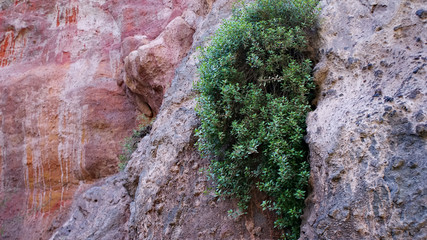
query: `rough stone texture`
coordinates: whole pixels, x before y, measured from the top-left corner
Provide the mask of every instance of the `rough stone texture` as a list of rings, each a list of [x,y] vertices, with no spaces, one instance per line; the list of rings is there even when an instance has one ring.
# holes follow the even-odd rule
[[[149,116],[153,114],[144,101],[134,97],[123,84],[124,73],[123,60],[129,53],[159,37],[169,24],[185,21],[192,29],[197,18],[207,13],[212,2],[208,0],[141,0],[36,0],[32,1],[16,0],[2,0],[0,4],[0,227],[1,239],[47,239],[64,220],[76,190],[83,188],[88,184],[117,172],[117,159],[121,142],[135,126],[137,109]],[[179,53],[180,46],[175,46]]]
[[[309,114],[307,121],[308,127],[307,139],[310,149],[311,173],[310,183],[312,190],[307,202],[300,239],[427,239],[427,188],[427,140],[426,136],[427,112],[427,41],[426,20],[423,16],[424,0],[407,1],[403,0],[323,0],[321,4],[322,8],[320,32],[320,61],[316,67],[315,80],[319,87],[319,93],[316,110]]]
[[[260,210],[261,194],[255,193],[247,215],[234,219],[227,215],[227,210],[237,206],[234,201],[221,201],[206,190],[209,186],[205,173],[198,171],[209,164],[200,158],[194,148],[194,128],[199,124],[194,109],[195,103],[192,85],[196,80],[197,48],[217,29],[220,20],[229,16],[231,0],[161,0],[68,0],[43,1],[5,0],[0,4],[0,232],[2,239],[89,239],[275,239],[280,235],[271,228],[274,215]],[[316,111],[309,113],[307,141],[310,147],[312,173],[310,181],[311,190],[303,218],[301,239],[426,239],[427,199],[426,189],[427,123],[427,53],[426,12],[423,0],[322,0],[322,16],[318,46],[321,50],[315,76],[319,89]],[[125,172],[90,185],[93,181],[116,172],[120,140],[129,133],[135,123],[136,108],[148,116],[156,114],[160,103],[146,96],[161,87],[153,99],[159,99],[166,92],[165,98],[151,133],[142,140]],[[126,92],[126,84],[137,93]],[[192,44],[188,57],[181,61]],[[139,86],[154,87],[147,90]]]
[[[76,200],[73,205],[73,216],[50,238],[55,240],[66,239],[73,239],[77,240],[92,239],[112,239],[117,240],[124,239],[128,239],[127,222],[129,215],[129,206],[130,198],[126,190],[123,185],[125,181],[123,174],[119,174],[94,185],[83,193],[76,196]]]
[[[61,1],[9,1],[3,1],[0,13],[0,168],[0,231],[2,239],[32,239],[47,238],[63,219],[78,186],[117,172],[117,156],[122,138],[126,137],[135,124],[136,108],[126,96],[124,90],[118,87],[114,78],[114,58],[110,59],[111,45],[115,42],[120,42],[120,33],[111,16],[95,6],[95,2]],[[114,27],[106,28],[107,23]],[[95,16],[97,23],[93,22]]]
[[[281,235],[272,229],[274,217],[270,212],[263,212],[259,205],[262,200],[261,194],[253,194],[256,196],[249,209],[249,214],[236,219],[228,216],[227,211],[236,207],[236,203],[229,201],[221,201],[208,191],[209,183],[204,172],[199,170],[207,167],[208,161],[201,159],[194,146],[195,141],[194,130],[199,123],[194,109],[195,105],[195,94],[192,90],[192,85],[197,79],[197,53],[194,49],[204,42],[211,35],[223,18],[229,16],[232,2],[217,0],[213,9],[206,19],[197,26],[192,50],[177,69],[177,73],[171,87],[166,95],[160,112],[150,135],[145,137],[141,142],[126,170],[128,174],[130,192],[135,194],[134,200],[130,206],[131,215],[129,225],[131,239],[275,239]]]
[[[165,0],[161,1],[145,1],[142,9],[127,9],[122,13],[127,13],[128,10],[136,15],[140,14],[144,14],[143,20],[148,19],[147,23],[138,34],[144,33],[146,35],[136,35],[128,37],[123,42],[121,49],[122,56],[125,66],[122,78],[117,80],[120,86],[124,81],[126,85],[132,92],[134,100],[139,110],[147,116],[151,117],[157,114],[162,103],[163,97],[169,87],[174,76],[174,72],[178,64],[186,54],[191,46],[192,42],[196,20],[205,15],[209,12],[212,6],[213,0]],[[125,14],[124,21],[131,26],[135,25],[135,19],[129,17]],[[152,27],[152,22],[162,26],[161,31],[158,31],[158,26]]]
[[[178,64],[187,53],[191,45],[194,31],[188,23],[180,16],[171,21],[159,37],[148,43],[139,47],[136,51],[131,52],[125,59],[125,84],[132,92],[137,93],[142,102],[146,103],[153,113],[148,115],[156,115],[162,103],[163,97],[171,82]]]
[[[196,47],[202,44],[215,31],[222,19],[230,15],[231,1],[223,0],[217,0],[214,5],[212,11],[204,18],[199,18],[194,22],[196,31],[194,37],[195,41],[189,54],[178,67],[175,77],[166,95],[160,111],[149,135],[145,136],[140,143],[125,171],[124,185],[128,191],[131,201],[129,205],[130,216],[128,220],[128,235],[119,231],[120,223],[111,223],[109,229],[118,233],[117,239],[127,238],[132,239],[276,239],[281,235],[272,228],[274,217],[272,213],[263,211],[258,204],[265,199],[261,194],[255,194],[254,200],[249,207],[248,214],[235,219],[228,216],[227,210],[236,208],[236,202],[226,200],[221,201],[207,190],[210,186],[205,173],[199,170],[208,165],[208,161],[201,159],[194,147],[194,130],[199,123],[194,109],[195,103],[195,94],[192,90],[193,82],[197,80],[197,57]],[[70,234],[58,239],[71,239],[81,231],[89,236],[91,232],[95,233],[97,223],[84,229],[78,227],[83,225],[77,221],[70,225],[65,225],[58,232],[66,232],[71,229]],[[103,205],[87,209],[86,218],[102,222],[109,211],[116,211],[109,205]],[[75,206],[70,221],[82,214]],[[97,210],[102,206],[106,211],[101,213]]]

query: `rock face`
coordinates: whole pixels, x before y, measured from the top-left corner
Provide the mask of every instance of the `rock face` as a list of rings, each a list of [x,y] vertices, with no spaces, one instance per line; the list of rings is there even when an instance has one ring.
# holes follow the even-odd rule
[[[218,27],[220,22],[230,14],[231,2],[217,0],[211,13],[201,22],[197,26],[195,36],[195,42],[191,51],[178,68],[175,78],[164,100],[162,108],[153,126],[152,133],[143,139],[127,168],[129,183],[128,189],[135,195],[130,207],[131,214],[129,223],[131,239],[272,239],[280,237],[273,229],[273,214],[262,211],[259,205],[260,199],[252,204],[248,215],[237,219],[228,216],[227,211],[236,207],[236,202],[221,201],[208,191],[209,183],[204,172],[199,170],[208,166],[208,161],[201,159],[194,146],[195,141],[194,130],[199,124],[195,111],[195,94],[192,90],[192,85],[198,78],[196,73],[197,69],[196,47],[201,45],[214,31]]]
[[[237,218],[229,217],[227,211],[237,206],[236,202],[230,201],[221,201],[206,189],[210,186],[205,174],[201,169],[208,166],[208,162],[200,158],[194,146],[195,141],[194,130],[199,124],[195,111],[195,94],[192,90],[193,82],[197,80],[197,54],[196,47],[201,45],[215,31],[222,19],[229,16],[232,3],[226,0],[217,0],[213,6],[212,11],[204,18],[200,18],[195,21],[195,26],[194,42],[188,55],[179,66],[171,86],[167,92],[160,111],[154,123],[150,134],[144,137],[139,144],[138,148],[125,170],[125,177],[119,181],[112,178],[119,186],[123,186],[128,190],[129,196],[125,196],[111,203],[93,201],[94,197],[85,197],[98,189],[109,189],[114,192],[113,196],[120,196],[122,187],[118,187],[114,190],[109,182],[91,189],[76,200],[70,219],[55,235],[53,239],[86,239],[78,236],[79,232],[84,232],[85,236],[101,236],[97,227],[109,213],[116,217],[115,204],[128,201],[128,209],[123,209],[122,215],[131,214],[126,221],[108,222],[109,236],[115,236],[115,239],[276,239],[281,235],[272,228],[274,217],[272,213],[262,211],[258,204],[265,199],[259,194],[255,194],[255,198],[249,209],[248,214]],[[95,224],[81,228],[82,222],[74,219],[79,219],[83,214],[86,219],[94,219]],[[121,231],[122,225],[128,227],[127,233]],[[79,206],[92,206],[83,208]],[[101,207],[104,211],[100,212]]]
[[[212,1],[130,0],[119,1],[87,0],[63,0],[41,1],[6,0],[0,2],[0,196],[0,234],[2,239],[46,239],[62,224],[75,193],[85,190],[88,184],[117,172],[117,157],[124,137],[129,136],[136,123],[136,116],[141,112],[149,117],[153,115],[150,104],[158,107],[162,99],[155,95],[139,99],[124,86],[124,58],[140,46],[164,47],[166,51],[173,49],[167,61],[174,59],[172,63],[152,63],[153,67],[161,68],[168,75],[148,86],[162,86],[161,94],[167,89],[174,74],[172,70],[191,45],[195,18],[207,13]],[[155,51],[154,57],[159,57]]]
[[[114,56],[113,42],[120,43],[120,31],[116,24],[106,29],[107,24],[114,22],[112,16],[106,13],[92,2],[83,3],[74,1],[3,1],[1,5],[0,20],[0,134],[0,198],[2,202],[0,206],[0,231],[3,239],[31,239],[46,238],[60,224],[76,190],[81,186],[96,179],[110,175],[117,171],[117,155],[119,151],[121,139],[128,135],[135,123],[136,110],[134,104],[127,98],[123,89],[118,87],[114,78],[117,60]]]
[[[74,206],[75,210],[72,216],[51,238],[54,239],[128,239],[128,227],[126,223],[129,216],[129,206],[130,198],[126,190],[123,186],[124,179],[122,173],[95,184],[85,192],[77,194],[75,199]]]
[[[426,133],[427,117],[427,44],[426,20],[423,16],[426,1],[420,0],[409,1],[399,0],[387,1],[335,0],[333,1],[321,1],[322,10],[320,32],[320,61],[316,68],[315,79],[320,89],[316,109],[307,119],[308,131],[307,140],[310,148],[311,174],[310,184],[312,191],[307,201],[302,229],[301,239],[426,239],[427,209],[427,174],[427,137]]]
[[[194,110],[196,93],[191,90],[197,78],[197,47],[204,44],[230,12],[232,0],[63,0],[41,1],[7,0],[0,4],[0,239],[277,239],[281,235],[273,229],[274,214],[261,210],[259,204],[265,196],[255,192],[247,214],[236,218],[228,216],[227,210],[237,207],[235,202],[219,199],[208,191],[210,184],[203,169],[209,165],[195,150],[194,129],[200,124]],[[425,239],[426,210],[427,132],[427,55],[426,10],[424,0],[321,0],[322,11],[318,45],[320,61],[316,67],[315,79],[319,88],[316,110],[310,113],[307,120],[311,167],[310,192],[303,218],[300,239]],[[115,175],[120,142],[134,127],[137,113],[157,117],[150,134],[143,138],[124,172]]]
[[[156,39],[140,47],[136,50],[130,53],[125,59],[125,84],[132,92],[137,93],[142,102],[146,103],[153,114],[157,114],[162,103],[163,97],[171,82],[176,68],[178,64],[187,53],[191,45],[194,31],[182,17],[177,17],[168,24],[164,32]]]

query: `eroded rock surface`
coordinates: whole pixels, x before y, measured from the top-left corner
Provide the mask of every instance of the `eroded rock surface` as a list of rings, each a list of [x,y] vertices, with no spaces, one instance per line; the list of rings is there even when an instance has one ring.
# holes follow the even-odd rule
[[[116,66],[118,61],[113,44],[121,42],[121,31],[111,15],[101,9],[96,1],[2,1],[0,16],[0,169],[0,230],[2,239],[32,239],[47,238],[63,221],[76,189],[99,178],[107,176],[117,172],[117,157],[120,147],[120,142],[135,125],[136,110],[134,104],[127,98],[124,90],[117,86],[114,76],[117,70]]]
[[[232,1],[214,0],[122,0],[72,0],[40,1],[7,0],[0,3],[0,229],[1,239],[143,239],[276,239],[281,235],[272,229],[274,216],[260,209],[262,194],[256,193],[247,215],[233,219],[226,211],[236,207],[235,201],[221,201],[207,190],[210,186],[203,169],[209,162],[201,159],[194,147],[194,130],[199,123],[194,110],[195,103],[192,85],[197,79],[197,46],[203,45],[224,18],[229,17]],[[312,173],[310,181],[312,191],[306,203],[301,239],[426,239],[426,218],[427,97],[426,10],[423,0],[406,1],[402,0],[323,0],[319,46],[321,50],[314,77],[320,89],[316,109],[307,119]],[[124,173],[99,181],[117,171],[117,158],[120,142],[135,125],[136,109],[148,116],[158,115],[150,134],[143,139]]]
[[[197,24],[193,47],[189,54],[182,62],[176,71],[176,75],[166,95],[160,112],[149,136],[145,137],[141,142],[126,170],[128,177],[130,193],[135,195],[130,207],[131,216],[129,223],[130,239],[275,239],[281,235],[273,229],[274,214],[261,210],[259,204],[263,199],[259,194],[255,194],[255,199],[250,206],[249,213],[236,219],[227,215],[227,210],[236,208],[236,202],[230,201],[221,201],[208,190],[210,186],[205,172],[200,170],[208,166],[208,161],[200,158],[194,146],[195,140],[194,129],[200,124],[195,112],[195,95],[192,85],[198,79],[197,70],[197,47],[205,43],[218,27],[222,20],[230,15],[232,1],[222,0],[217,0],[210,14],[202,21]]]
[[[147,101],[162,101],[154,97],[141,100],[134,97],[124,84],[124,58],[131,52],[163,35],[166,45],[173,42],[166,37],[179,37],[182,29],[175,29],[173,34],[162,34],[167,27],[176,23],[187,26],[186,36],[187,45],[174,45],[174,51],[178,52],[174,59],[178,63],[191,44],[193,29],[196,19],[209,11],[212,1],[177,1],[125,0],[121,1],[87,0],[63,0],[41,1],[5,0],[0,2],[0,229],[1,239],[46,239],[59,227],[67,216],[68,209],[77,190],[86,188],[88,184],[117,172],[117,156],[120,151],[122,140],[129,135],[136,124],[136,116],[141,112],[150,117],[154,114],[148,106]],[[173,77],[173,70],[169,75],[168,84]]]
[[[176,75],[171,86],[167,92],[162,106],[150,134],[143,138],[127,167],[125,171],[126,176],[125,181],[121,183],[128,191],[130,197],[129,208],[130,216],[127,223],[129,235],[123,234],[117,238],[142,239],[277,239],[281,234],[273,229],[274,216],[271,212],[262,211],[259,204],[263,199],[262,195],[256,193],[254,200],[249,207],[248,214],[237,218],[228,216],[227,210],[236,208],[236,202],[227,200],[222,202],[208,190],[210,186],[205,174],[201,169],[208,166],[208,161],[201,159],[194,146],[194,129],[200,124],[194,109],[196,95],[192,90],[193,83],[197,80],[197,54],[196,47],[204,43],[218,27],[221,20],[229,16],[232,2],[225,0],[217,0],[213,6],[212,10],[206,17],[196,20],[194,42],[188,55],[181,63],[176,71]],[[63,226],[59,232],[65,232],[68,226],[72,233],[68,236],[77,236],[73,231],[79,231],[79,222],[74,222],[73,228],[68,225]],[[96,219],[99,214],[98,207],[94,207],[93,211],[88,211],[87,219]],[[75,205],[70,221],[82,214]],[[96,233],[97,229],[89,226],[83,231]],[[110,227],[119,233],[118,224]],[[58,234],[55,239],[73,239],[68,237],[60,238]]]
[[[317,108],[307,119],[308,129],[307,140],[310,146],[311,176],[310,183],[312,191],[307,201],[301,239],[426,239],[427,204],[427,140],[425,132],[427,121],[427,37],[426,27],[427,22],[422,13],[426,1],[385,0],[381,1],[342,0],[338,1],[321,1],[322,10],[320,32],[320,61],[316,68],[315,78],[320,89]]]
[[[118,174],[102,181],[92,186],[86,191],[77,195],[76,200],[73,205],[74,211],[72,217],[53,235],[51,239],[73,239],[77,240],[92,239],[128,239],[128,228],[127,223],[129,216],[129,206],[130,198],[123,184],[125,181],[123,174]]]
[[[154,40],[146,44],[141,46],[136,50],[131,52],[125,59],[125,84],[132,92],[136,93],[142,102],[147,104],[149,109],[154,113],[148,115],[156,115],[162,103],[164,94],[169,87],[175,72],[176,67],[182,59],[187,53],[192,43],[194,31],[190,25],[181,17],[178,17],[169,23],[160,36]]]

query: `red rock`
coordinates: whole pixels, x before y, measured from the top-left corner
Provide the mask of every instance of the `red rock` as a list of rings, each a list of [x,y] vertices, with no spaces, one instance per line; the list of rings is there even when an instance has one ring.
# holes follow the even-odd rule
[[[157,38],[149,43],[138,48],[138,50],[132,52],[125,59],[125,67],[126,73],[125,82],[127,87],[133,92],[138,94],[142,101],[147,103],[153,112],[157,114],[161,105],[163,97],[171,82],[176,68],[178,64],[187,53],[192,43],[192,38],[194,31],[183,18],[179,17],[170,22],[162,34]]]
[[[40,67],[22,68],[18,65],[12,66],[2,70],[2,81],[0,81],[0,122],[1,128],[0,141],[1,145],[2,183],[2,195],[6,200],[16,191],[21,193],[19,198],[14,201],[19,211],[14,217],[22,216],[22,225],[27,225],[34,221],[47,222],[51,221],[57,214],[61,214],[69,205],[80,181],[89,182],[98,178],[107,176],[117,171],[117,162],[116,157],[120,147],[119,142],[127,135],[134,125],[135,111],[133,104],[126,98],[122,89],[116,86],[115,81],[103,83],[100,79],[95,79],[99,86],[83,86],[75,89],[67,90],[66,80],[70,80],[68,73],[73,69],[69,66],[51,64]],[[6,219],[8,209],[6,205],[0,207],[0,217],[2,221]],[[27,227],[21,231],[21,237],[31,233],[32,229]],[[14,73],[22,69],[24,73]],[[7,228],[13,230],[17,228]]]
[[[150,42],[147,37],[148,36],[137,35],[135,36],[127,37],[122,41],[121,48],[121,52],[122,60],[132,52],[142,45],[145,45],[149,43]]]
[[[174,75],[174,69],[189,49],[192,39],[194,19],[206,12],[206,4],[211,6],[212,1],[176,0],[120,0],[98,1],[70,0],[32,1],[15,0],[0,2],[0,180],[0,231],[5,239],[46,239],[62,224],[76,191],[99,179],[117,172],[117,156],[120,152],[121,142],[135,126],[136,116],[141,112],[150,117],[158,111],[164,94]],[[143,82],[146,86],[133,88],[138,94],[130,93],[123,84],[124,74],[124,58],[136,50],[152,61],[145,68],[132,62],[132,66],[146,73]],[[141,84],[141,76],[135,75],[131,80],[136,84]]]

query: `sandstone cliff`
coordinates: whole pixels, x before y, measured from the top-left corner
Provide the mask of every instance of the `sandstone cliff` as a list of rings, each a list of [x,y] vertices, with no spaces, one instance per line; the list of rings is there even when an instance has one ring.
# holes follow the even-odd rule
[[[212,1],[153,1],[149,0],[139,1],[66,0],[38,1],[6,0],[0,2],[0,194],[0,233],[2,239],[29,239],[48,238],[65,219],[75,193],[82,191],[93,182],[117,172],[117,157],[120,152],[121,141],[130,134],[137,123],[136,116],[141,113],[149,117],[158,111],[163,96],[173,77],[176,66],[191,46],[195,20],[209,11]],[[142,83],[149,83],[151,98],[147,98],[146,91],[134,91],[130,84],[126,87],[123,83],[126,78],[125,59],[134,49],[146,54],[146,59],[161,63],[162,75],[148,77]],[[143,86],[136,89],[148,89]]]

